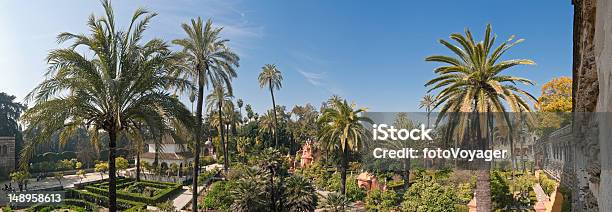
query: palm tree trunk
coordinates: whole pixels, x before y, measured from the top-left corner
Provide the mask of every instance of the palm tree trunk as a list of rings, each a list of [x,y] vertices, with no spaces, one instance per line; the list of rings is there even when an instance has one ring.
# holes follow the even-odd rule
[[[227,150],[226,143],[224,140],[224,131],[222,113],[222,101],[224,100],[220,99],[218,105],[219,124],[220,134],[220,139],[223,150],[224,162],[224,172],[227,173],[228,171],[228,165],[229,167],[228,159],[229,159]]]
[[[275,123],[274,137],[275,141],[275,148],[279,149],[278,148],[279,146],[278,142],[278,138],[277,134],[278,130],[278,124],[276,112],[276,107],[274,95],[273,91],[272,84],[271,80],[269,80],[270,90],[272,99],[273,107],[273,115]]]
[[[140,181],[140,175],[141,169],[140,165],[141,167],[140,155],[139,150],[136,155],[137,155],[136,158],[137,156],[136,163],[136,180],[137,182]]]
[[[346,178],[347,173],[347,169],[348,163],[347,165],[349,152],[348,149],[348,143],[346,139],[343,142],[344,144],[342,160],[341,169],[341,194],[344,195],[346,194],[346,182],[347,176]]]
[[[404,176],[404,189],[407,191],[409,188],[410,167],[410,157],[408,157],[403,164]]]
[[[491,199],[490,176],[490,163],[485,161],[482,159],[478,162],[480,162],[480,166],[478,166],[477,177],[477,184],[475,194],[477,202],[477,212],[491,212]],[[475,110],[478,108],[478,101],[476,97],[475,101],[474,120],[476,136],[476,140],[480,147],[483,151],[487,149],[488,143],[483,137],[481,133],[482,132],[480,124],[480,111]]]
[[[195,134],[195,156],[193,169],[192,186],[192,211],[197,211],[198,208],[197,205],[198,190],[197,189],[198,185],[199,165],[200,153],[201,149],[200,145],[201,137],[202,115],[203,102],[204,94],[204,88],[203,84],[199,81],[198,92],[198,96],[196,110],[196,129],[194,130]],[[199,70],[198,73],[202,73]]]
[[[117,210],[116,193],[116,168],[115,164],[116,138],[116,133],[113,129],[108,131],[109,135],[109,153],[108,157],[109,169],[109,204],[108,209],[109,207],[109,212],[116,212]]]

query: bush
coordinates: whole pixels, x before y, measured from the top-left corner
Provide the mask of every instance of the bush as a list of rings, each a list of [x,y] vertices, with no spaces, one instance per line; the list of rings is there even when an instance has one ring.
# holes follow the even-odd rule
[[[231,205],[234,201],[234,200],[231,194],[231,190],[235,187],[235,183],[230,181],[219,181],[212,184],[210,190],[206,194],[200,207],[207,209],[219,209],[223,211],[229,210]]]
[[[546,174],[542,173],[540,173],[539,178],[539,182],[541,186],[545,193],[551,196],[555,189],[558,183],[554,180],[550,179]]]
[[[402,207],[404,211],[451,211],[453,210],[457,201],[457,197],[452,187],[442,185],[426,176],[422,176],[421,179],[417,179],[406,192],[403,197]]]
[[[364,189],[359,187],[357,183],[357,179],[353,176],[348,176],[347,179],[346,192],[346,196],[351,202],[362,201],[365,199],[367,191]]]
[[[399,197],[396,192],[392,190],[388,190],[382,191],[379,189],[373,189],[367,196],[365,202],[365,206],[368,211],[390,211],[394,210],[399,200]]]

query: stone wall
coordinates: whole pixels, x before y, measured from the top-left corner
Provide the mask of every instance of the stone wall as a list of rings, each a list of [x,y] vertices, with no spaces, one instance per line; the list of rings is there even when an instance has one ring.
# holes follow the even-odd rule
[[[7,175],[9,173],[14,170],[15,166],[15,138],[13,137],[0,137],[0,172]]]
[[[574,179],[566,179],[565,184],[572,185],[573,201],[573,208],[578,211],[612,211],[612,150],[612,116],[608,113],[612,112],[612,5],[610,0],[574,0],[574,29],[573,94],[574,124],[573,129],[575,137],[580,139],[574,139],[572,146],[572,164],[574,168]],[[583,112],[598,112],[587,114]]]

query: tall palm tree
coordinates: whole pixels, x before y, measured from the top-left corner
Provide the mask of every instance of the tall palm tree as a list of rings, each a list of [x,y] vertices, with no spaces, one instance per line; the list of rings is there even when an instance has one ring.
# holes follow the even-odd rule
[[[242,123],[242,118],[243,120],[242,113],[242,108],[244,105],[244,104],[243,100],[239,98],[236,103],[237,103],[237,105],[239,109],[240,121],[239,119],[240,123]]]
[[[435,99],[432,94],[428,94],[424,96],[423,97],[419,104],[419,108],[425,108],[427,117],[427,126],[429,129],[430,125],[430,119],[431,111],[432,111],[435,104]]]
[[[99,18],[91,14],[87,23],[90,33],[84,34],[61,33],[58,37],[59,42],[74,41],[66,48],[52,50],[48,55],[47,59],[50,65],[47,74],[48,78],[42,82],[29,93],[26,99],[34,102],[34,106],[26,111],[22,118],[28,129],[25,134],[31,142],[22,150],[22,168],[27,167],[27,160],[33,155],[38,144],[48,141],[54,133],[59,132],[60,142],[64,142],[82,127],[87,129],[94,143],[99,143],[102,132],[107,132],[109,139],[108,147],[109,151],[108,161],[109,167],[109,211],[117,211],[116,192],[116,169],[115,164],[117,137],[120,133],[138,129],[137,123],[163,128],[164,120],[168,118],[176,118],[185,122],[192,121],[187,108],[176,98],[166,92],[166,88],[175,86],[181,89],[187,89],[185,81],[168,76],[169,62],[173,56],[164,42],[155,39],[143,43],[142,36],[154,14],[142,9],[136,10],[126,31],[117,28],[113,11],[110,2],[105,0],[101,3],[105,10],[105,16]]]
[[[449,117],[453,116],[456,120],[454,129],[459,131],[459,138],[464,138],[463,134],[466,128],[475,129],[475,139],[481,148],[485,148],[487,143],[483,136],[487,136],[486,129],[491,129],[488,123],[493,123],[488,119],[495,119],[497,124],[506,124],[505,127],[511,128],[512,124],[507,112],[506,105],[511,112],[531,111],[526,99],[537,101],[532,95],[516,86],[517,82],[527,85],[534,85],[530,80],[523,78],[507,75],[503,72],[510,68],[519,65],[526,65],[535,64],[531,60],[519,59],[499,61],[502,55],[512,47],[524,40],[520,39],[513,42],[513,36],[494,48],[495,37],[491,32],[491,26],[487,24],[483,41],[476,42],[468,29],[465,30],[465,35],[454,33],[449,37],[457,42],[459,47],[444,40],[438,41],[451,50],[456,56],[427,56],[426,61],[440,62],[447,64],[437,68],[433,71],[439,75],[424,85],[433,87],[428,91],[442,89],[435,97],[437,101],[435,107],[443,104],[438,115],[437,122],[448,113]],[[479,211],[491,211],[490,182],[489,163],[484,163],[486,167],[481,167],[477,175],[478,182],[475,194]],[[452,112],[464,112],[476,114],[468,116],[453,115]],[[468,122],[474,124],[468,127]]]
[[[231,102],[231,98],[233,98],[232,94],[228,91],[221,85],[216,85],[211,93],[207,96],[206,101],[208,105],[208,111],[212,114],[216,109],[218,116],[218,123],[220,139],[223,151],[224,161],[224,171],[227,173],[229,165],[229,157],[226,143],[224,139],[224,128],[223,109],[224,104]]]
[[[319,134],[319,140],[328,142],[328,147],[334,147],[338,149],[343,153],[340,155],[341,161],[341,193],[344,195],[346,191],[346,175],[348,164],[349,150],[354,150],[359,149],[362,145],[362,140],[364,136],[366,136],[367,131],[362,124],[362,122],[373,123],[373,121],[369,118],[362,115],[367,110],[364,108],[356,108],[356,104],[349,104],[346,100],[332,99],[330,102],[329,107],[323,110],[318,122],[321,127]]]
[[[210,19],[204,24],[199,16],[196,20],[191,18],[191,25],[184,23],[181,25],[184,31],[187,35],[187,38],[174,40],[173,43],[182,47],[182,52],[185,58],[185,67],[176,73],[198,84],[197,92],[196,121],[194,129],[195,138],[194,143],[196,161],[194,161],[193,174],[194,179],[193,181],[192,210],[197,212],[197,178],[199,171],[199,158],[201,149],[202,131],[201,133],[202,119],[202,112],[204,100],[204,88],[212,84],[224,84],[230,92],[232,90],[231,79],[237,77],[235,67],[239,67],[239,56],[228,47],[229,40],[221,38],[220,34],[223,28],[214,28]]]
[[[282,86],[282,82],[283,78],[281,72],[277,68],[275,64],[267,64],[262,67],[262,71],[259,75],[258,80],[261,88],[268,87],[270,91],[272,99],[274,115],[275,128],[278,128],[278,121],[276,113],[277,112],[276,107],[274,95],[274,90],[279,90]],[[275,132],[273,135],[275,140],[275,147],[278,148],[278,137]],[[276,132],[279,130],[277,129],[274,131]]]

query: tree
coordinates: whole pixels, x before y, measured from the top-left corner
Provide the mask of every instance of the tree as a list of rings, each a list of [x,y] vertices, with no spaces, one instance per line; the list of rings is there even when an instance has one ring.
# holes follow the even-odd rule
[[[242,123],[243,116],[242,112],[242,108],[244,105],[244,104],[243,100],[239,98],[236,103],[237,103],[237,105],[239,109],[240,119],[240,123]]]
[[[53,175],[54,179],[56,179],[59,183],[61,187],[62,185],[62,180],[64,176],[63,172],[55,172]]]
[[[356,104],[348,104],[346,100],[332,99],[328,108],[324,109],[318,121],[320,128],[319,140],[326,142],[327,149],[332,148],[338,148],[342,152],[340,156],[341,160],[341,194],[345,196],[346,190],[346,175],[348,164],[349,150],[354,150],[359,149],[362,144],[362,140],[367,132],[362,124],[363,122],[374,123],[370,118],[363,116],[363,113],[367,110],[364,108],[360,108],[356,109]]]
[[[314,211],[317,205],[318,199],[316,191],[312,184],[305,178],[299,175],[294,175],[286,179],[284,193],[282,196],[286,199],[285,206],[290,211]]]
[[[100,173],[101,179],[103,179],[103,174],[107,172],[109,168],[108,165],[108,163],[104,162],[100,162],[95,164],[95,169],[94,169],[95,171]]]
[[[116,167],[118,171],[122,171],[127,169],[128,167],[129,169],[129,164],[128,160],[122,157],[117,157],[115,160]]]
[[[282,87],[282,83],[283,77],[281,73],[277,68],[275,64],[267,64],[262,67],[262,71],[259,75],[258,80],[261,88],[268,87],[272,98],[274,120],[275,122],[275,130],[274,132],[278,132],[278,121],[276,113],[276,107],[274,95],[274,90],[278,90]],[[278,137],[275,133],[273,134],[275,141],[275,147],[278,148]]]
[[[0,91],[0,136],[15,136],[19,131],[19,127],[18,120],[23,110],[25,110],[25,106],[21,104],[14,101],[16,97],[5,93]]]
[[[203,25],[202,20],[199,16],[197,20],[191,18],[191,25],[185,23],[181,25],[188,38],[174,40],[173,43],[182,47],[182,52],[185,57],[185,63],[186,69],[182,69],[177,74],[182,75],[193,82],[197,82],[197,102],[194,132],[195,136],[195,157],[199,159],[202,136],[201,128],[202,126],[202,114],[204,99],[204,88],[210,85],[225,84],[228,91],[232,90],[231,83],[231,79],[237,77],[235,67],[239,67],[239,56],[229,48],[227,44],[230,41],[219,36],[223,28],[214,28],[210,19]],[[194,192],[192,196],[192,211],[197,211],[197,178],[199,171],[199,160],[195,160],[193,173],[194,177],[192,188]]]
[[[431,127],[430,126],[430,115],[436,102],[435,98],[430,94],[426,94],[422,99],[419,104],[419,108],[425,108],[427,116],[427,128]]]
[[[86,179],[86,175],[88,173],[84,170],[80,170],[75,173],[79,176],[80,182],[81,184],[82,182],[82,181],[85,177]]]
[[[223,105],[226,103],[231,102],[232,95],[229,90],[226,93],[226,89],[222,85],[218,85],[214,87],[212,92],[207,96],[206,101],[208,105],[208,110],[212,115],[216,109],[217,115],[217,124],[214,126],[218,126],[219,134],[224,156],[224,172],[227,173],[229,166],[229,158],[226,141],[224,139],[224,132]]]
[[[536,107],[539,111],[546,112],[572,112],[572,79],[568,77],[563,76],[563,77],[554,78],[550,81],[544,84],[541,89],[541,94],[538,99],[538,103]]]
[[[50,66],[46,74],[47,78],[25,97],[30,101],[34,101],[34,106],[25,112],[22,119],[29,128],[25,134],[31,142],[24,148],[22,158],[31,158],[36,146],[47,141],[55,133],[59,133],[60,143],[64,143],[81,127],[87,127],[93,143],[99,143],[102,135],[108,136],[109,206],[109,211],[113,212],[117,210],[116,191],[116,168],[115,161],[118,135],[124,132],[135,132],[140,129],[133,123],[141,123],[163,129],[164,120],[174,118],[186,123],[192,122],[187,108],[178,99],[167,92],[166,88],[186,89],[190,87],[188,82],[172,77],[169,73],[174,67],[175,56],[163,41],[156,39],[143,42],[142,38],[151,19],[156,15],[143,9],[136,9],[127,30],[117,29],[114,13],[109,0],[103,0],[102,4],[106,16],[98,17],[91,15],[88,21],[89,34],[76,34],[65,32],[58,35],[58,42],[74,41],[69,47],[53,50],[49,53],[47,59]],[[30,129],[38,129],[35,133]],[[21,163],[25,167],[28,163]]]
[[[435,107],[444,104],[438,115],[437,122],[449,113],[449,122],[454,123],[454,130],[457,138],[463,138],[464,133],[468,126],[468,118],[473,125],[469,127],[474,132],[471,136],[481,149],[485,149],[488,144],[487,138],[489,133],[482,134],[493,127],[487,126],[492,122],[491,118],[496,119],[498,124],[505,123],[508,129],[512,126],[506,107],[510,107],[511,112],[527,112],[531,110],[525,98],[537,101],[531,94],[515,86],[518,83],[533,85],[528,79],[506,75],[502,72],[514,66],[535,64],[532,60],[520,59],[498,61],[504,53],[517,44],[523,41],[522,38],[512,43],[512,37],[493,49],[496,36],[491,34],[491,26],[487,24],[483,42],[475,42],[471,32],[467,28],[464,35],[456,33],[451,34],[450,38],[456,41],[460,46],[454,45],[444,40],[438,41],[452,51],[457,56],[427,56],[426,61],[439,62],[448,64],[437,68],[433,71],[439,76],[424,84],[432,87],[428,92],[438,89],[442,90],[434,97],[437,101]],[[484,166],[477,173],[477,182],[476,196],[479,210],[491,211],[491,205],[489,163],[483,162]],[[469,116],[457,112],[474,113]]]

